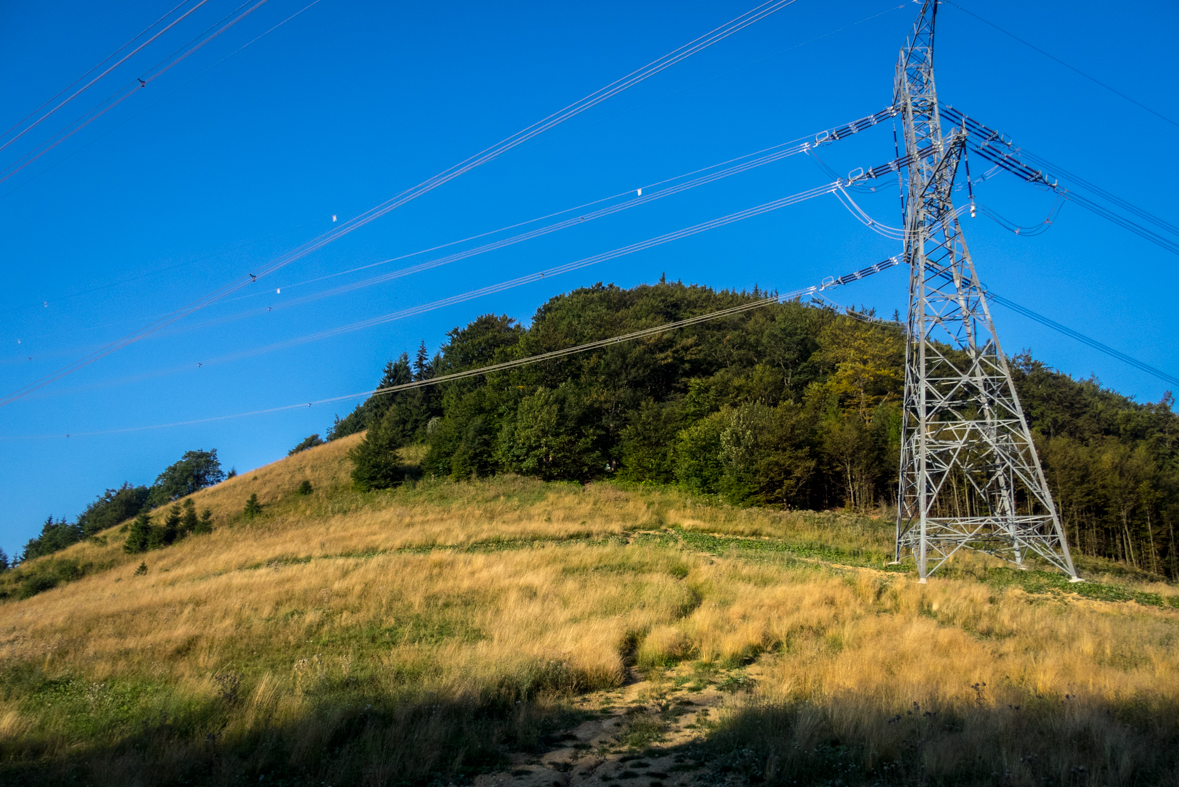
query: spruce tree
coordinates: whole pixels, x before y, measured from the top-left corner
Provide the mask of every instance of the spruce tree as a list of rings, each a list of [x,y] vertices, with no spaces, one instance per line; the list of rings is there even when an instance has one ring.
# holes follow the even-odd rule
[[[166,518],[164,524],[160,537],[161,545],[166,546],[173,544],[179,537],[183,520],[182,511],[180,504],[174,504],[170,509]]]
[[[379,423],[373,425],[359,445],[351,451],[350,456],[355,464],[352,477],[358,488],[364,491],[389,488],[400,484],[404,479],[405,472],[400,463],[399,450],[406,444],[408,436],[398,408],[394,406],[386,412]]]
[[[10,566],[10,562],[8,556],[1,547],[0,550],[0,574],[8,570]]]
[[[433,376],[433,370],[427,350],[425,341],[423,339],[416,354],[413,366],[414,375],[414,379],[418,381],[424,380]]]
[[[200,518],[193,530],[193,534],[206,534],[211,533],[213,529],[212,524],[212,513],[210,509],[206,508],[202,513]]]
[[[377,386],[377,390],[403,385],[412,382],[414,378],[409,359],[408,354],[403,352],[396,361],[391,361],[386,364],[382,378]],[[371,430],[379,424],[381,420],[397,399],[399,394],[384,393],[373,396],[362,405],[364,423],[362,428]]]
[[[179,529],[182,536],[195,532],[198,522],[195,505],[191,498],[188,498],[183,501],[183,510],[181,523]]]
[[[125,552],[132,554],[146,552],[149,548],[153,530],[150,514],[146,511],[141,511],[132,524],[124,548]]]
[[[256,493],[252,493],[247,501],[244,509],[244,513],[247,518],[253,518],[262,513],[262,507],[257,498]]]

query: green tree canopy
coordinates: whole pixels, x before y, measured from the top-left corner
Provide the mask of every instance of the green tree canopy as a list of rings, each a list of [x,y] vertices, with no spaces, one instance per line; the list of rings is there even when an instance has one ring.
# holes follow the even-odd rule
[[[173,501],[225,480],[215,449],[209,451],[195,450],[186,452],[180,460],[167,468],[160,474],[152,488],[150,500],[153,507]]]

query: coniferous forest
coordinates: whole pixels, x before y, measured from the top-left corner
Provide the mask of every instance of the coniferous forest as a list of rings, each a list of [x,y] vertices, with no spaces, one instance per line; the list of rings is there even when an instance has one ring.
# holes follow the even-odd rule
[[[329,440],[369,430],[354,454],[356,484],[367,489],[391,488],[407,478],[398,450],[410,444],[425,444],[424,474],[459,479],[509,472],[552,480],[618,479],[638,483],[673,484],[735,504],[814,509],[843,506],[863,510],[896,505],[905,335],[897,324],[851,317],[831,309],[791,301],[562,359],[369,399],[330,429]],[[1115,559],[1141,570],[1179,578],[1175,520],[1179,512],[1179,428],[1170,393],[1158,404],[1142,404],[1102,387],[1097,380],[1074,380],[1024,352],[1009,359],[1020,397],[1074,553]],[[765,297],[763,292],[740,293],[664,282],[627,290],[601,284],[555,297],[539,308],[527,329],[506,316],[485,315],[449,333],[440,353],[430,358],[424,345],[386,364],[378,389],[531,356],[731,307]]]

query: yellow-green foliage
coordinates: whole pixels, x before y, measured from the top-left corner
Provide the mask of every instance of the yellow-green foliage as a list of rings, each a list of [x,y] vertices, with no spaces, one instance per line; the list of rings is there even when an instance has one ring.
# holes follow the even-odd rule
[[[0,781],[97,784],[266,782],[387,784],[465,777],[502,763],[505,750],[535,747],[543,732],[570,721],[568,700],[581,692],[622,685],[631,666],[654,672],[682,662],[738,671],[760,657],[761,678],[752,690],[737,694],[710,738],[713,756],[760,778],[912,783],[1083,784],[1175,783],[1179,696],[1179,616],[1171,586],[1155,585],[1145,604],[1103,601],[1062,594],[1050,583],[1030,594],[983,560],[959,561],[955,573],[920,586],[908,574],[882,571],[892,527],[882,518],[732,509],[669,491],[545,483],[513,477],[465,483],[424,480],[384,494],[351,489],[347,453],[357,436],[300,453],[196,494],[197,509],[213,508],[216,530],[144,556],[122,555],[120,534],[68,549],[66,557],[112,566],[25,600],[0,604]],[[248,521],[240,514],[247,496],[257,493],[264,513]],[[1124,578],[1116,593],[1146,592]],[[315,492],[296,493],[305,478]]]

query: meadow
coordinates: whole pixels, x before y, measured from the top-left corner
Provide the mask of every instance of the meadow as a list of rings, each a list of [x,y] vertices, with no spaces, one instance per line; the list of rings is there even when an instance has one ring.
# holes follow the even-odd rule
[[[740,509],[671,489],[612,483],[549,483],[512,476],[462,482],[417,479],[391,491],[361,493],[351,487],[347,454],[358,435],[309,450],[193,495],[198,508],[214,511],[215,531],[145,555],[125,555],[117,528],[57,556],[84,568],[73,581],[0,606],[0,782],[7,784],[288,784],[367,785],[529,782],[563,733],[593,719],[622,718],[616,739],[584,746],[584,763],[645,755],[677,763],[675,773],[557,768],[559,784],[796,784],[1179,785],[1179,587],[1105,563],[1081,562],[1088,583],[1073,587],[1047,572],[1010,570],[979,556],[964,556],[922,586],[907,566],[888,567],[892,530],[887,510],[873,515]],[[679,713],[705,691],[722,691],[724,701],[686,737],[669,734]],[[263,504],[262,515],[247,519],[241,509],[251,493]]]

